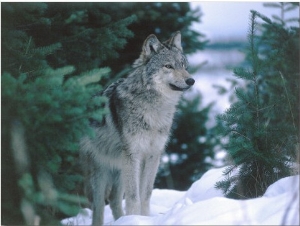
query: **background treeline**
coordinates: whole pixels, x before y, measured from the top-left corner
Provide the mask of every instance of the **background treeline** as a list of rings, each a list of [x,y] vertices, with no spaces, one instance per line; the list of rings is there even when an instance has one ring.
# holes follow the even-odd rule
[[[172,33],[178,30],[182,32],[183,47],[186,53],[192,53],[202,49],[206,42],[203,35],[190,29],[191,22],[199,22],[201,15],[200,9],[192,11],[187,3],[34,3],[1,3],[2,39],[1,95],[2,107],[1,116],[2,126],[1,135],[2,141],[1,145],[2,209],[1,220],[2,224],[55,224],[58,219],[76,214],[78,209],[88,204],[82,193],[82,178],[78,163],[78,140],[85,134],[94,135],[89,125],[89,118],[99,120],[108,110],[103,108],[103,103],[108,100],[102,97],[91,98],[95,93],[99,92],[110,83],[128,72],[131,63],[139,56],[143,42],[148,35],[154,33],[162,41],[168,39]],[[180,131],[191,131],[187,134],[178,133],[172,137],[171,144],[166,153],[167,156],[175,154],[179,156],[173,165],[195,162],[190,156],[190,149],[198,162],[189,167],[170,167],[173,175],[179,175],[173,178],[175,188],[187,188],[193,181],[193,175],[200,176],[210,164],[201,165],[206,155],[214,156],[205,143],[200,143],[196,137],[206,136],[205,122],[210,107],[199,111],[200,95],[191,102],[185,101],[181,103],[178,124],[174,125]],[[163,169],[156,186],[165,188],[170,172]],[[202,121],[200,127],[193,120]],[[187,124],[184,123],[184,117],[191,121]],[[184,177],[190,173],[190,178]]]

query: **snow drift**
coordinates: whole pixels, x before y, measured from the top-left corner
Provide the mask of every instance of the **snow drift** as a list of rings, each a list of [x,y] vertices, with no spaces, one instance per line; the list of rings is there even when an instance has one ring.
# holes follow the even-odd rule
[[[184,192],[172,190],[160,189],[154,189],[151,199],[151,216],[140,216],[134,215],[122,217],[116,221],[114,221],[109,205],[105,207],[104,225],[108,225],[299,225],[299,175],[287,177],[280,180],[269,186],[269,187],[263,196],[258,198],[245,200],[236,200],[225,198],[220,190],[214,189],[214,184],[222,179],[222,173],[225,168],[211,169],[201,177],[198,181],[194,182],[188,191]],[[74,217],[62,220],[61,223],[65,225],[91,225],[92,219],[92,211],[89,209],[82,209],[78,215]]]

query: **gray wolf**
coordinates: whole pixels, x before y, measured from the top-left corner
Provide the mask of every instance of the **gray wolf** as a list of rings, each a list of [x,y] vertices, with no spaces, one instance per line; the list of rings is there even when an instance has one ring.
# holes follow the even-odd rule
[[[122,207],[122,200],[125,195],[126,215],[150,215],[149,203],[161,155],[168,140],[176,106],[181,96],[182,92],[190,88],[195,81],[187,71],[188,63],[181,46],[181,32],[176,32],[168,41],[161,43],[155,35],[150,35],[144,42],[140,56],[133,64],[131,73],[124,79],[120,79],[108,87],[102,94],[108,98],[107,108],[109,112],[100,124],[94,125],[96,134],[95,138],[83,137],[80,143],[80,156],[85,178],[85,191],[92,202],[93,210],[93,225],[103,225],[103,214],[105,201],[109,201],[115,220],[124,215]]]

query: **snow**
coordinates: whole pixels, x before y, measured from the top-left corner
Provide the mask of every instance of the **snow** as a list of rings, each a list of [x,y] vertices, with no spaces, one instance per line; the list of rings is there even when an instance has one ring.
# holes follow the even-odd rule
[[[263,196],[258,198],[245,200],[236,200],[225,198],[220,190],[214,188],[215,182],[219,181],[223,178],[222,174],[225,168],[212,169],[207,172],[185,192],[165,189],[154,189],[151,198],[151,216],[137,216],[139,215],[124,216],[114,222],[109,206],[105,207],[104,225],[299,225],[299,175],[287,177],[279,180],[273,184],[269,186],[267,190]],[[67,225],[91,225],[92,219],[92,211],[89,209],[82,209],[78,215],[74,217],[62,220],[62,224]]]

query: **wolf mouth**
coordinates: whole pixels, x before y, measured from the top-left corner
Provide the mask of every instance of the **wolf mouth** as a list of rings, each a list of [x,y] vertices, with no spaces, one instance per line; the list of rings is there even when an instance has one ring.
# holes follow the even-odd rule
[[[170,83],[169,85],[172,90],[179,91],[184,91],[190,88],[190,86],[186,87],[187,88],[182,88]]]

